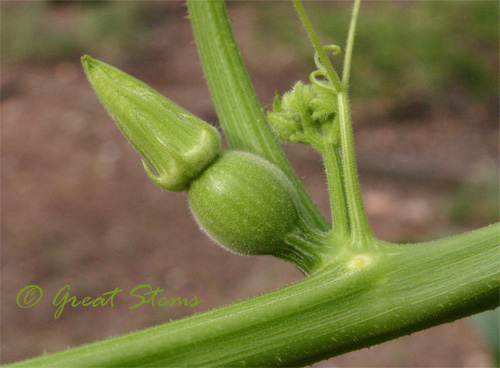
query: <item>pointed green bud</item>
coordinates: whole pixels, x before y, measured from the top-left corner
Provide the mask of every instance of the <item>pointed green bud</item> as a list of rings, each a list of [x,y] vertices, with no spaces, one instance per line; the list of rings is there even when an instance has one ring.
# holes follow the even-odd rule
[[[221,147],[221,137],[216,129],[180,107],[144,83],[125,73],[109,65],[94,59],[89,56],[82,56],[82,64],[89,81],[100,101],[123,133],[144,159],[143,164],[148,176],[159,186],[170,191],[180,191],[188,188],[192,180],[200,174],[215,158],[219,154]],[[151,167],[156,173],[152,172]]]

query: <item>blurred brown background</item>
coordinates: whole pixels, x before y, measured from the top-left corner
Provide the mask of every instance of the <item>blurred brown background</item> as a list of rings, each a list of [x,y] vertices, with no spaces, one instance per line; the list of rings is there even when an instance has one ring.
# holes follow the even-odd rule
[[[2,142],[2,294],[1,303],[2,363],[7,363],[151,326],[250,297],[301,279],[301,274],[291,265],[269,257],[239,257],[217,247],[200,232],[189,214],[184,193],[164,193],[145,176],[138,156],[96,100],[80,66],[79,57],[86,53],[138,77],[204,120],[217,124],[217,119],[206,88],[184,5],[176,1],[72,2],[52,1],[24,2],[1,1],[2,64],[1,95]],[[398,242],[420,241],[457,233],[498,221],[498,87],[498,2],[485,1],[463,2],[366,2],[362,6],[353,60],[352,107],[362,189],[368,215],[376,235],[384,240]],[[311,48],[289,2],[230,2],[229,7],[235,32],[262,105],[270,107],[275,91],[285,92],[299,79],[306,81],[313,66]],[[484,334],[466,319],[332,359],[315,366],[492,366],[492,351]],[[287,145],[285,149],[321,212],[328,214],[328,198],[320,157],[306,147]],[[325,43],[344,43],[351,2],[307,2],[306,6]],[[138,301],[127,295],[129,290],[142,283],[165,289],[161,296],[203,299],[196,308],[145,305],[132,311],[128,308]],[[118,287],[125,290],[115,298],[115,307],[66,307],[58,320],[54,318],[53,296],[65,285],[71,285],[70,296],[95,298]],[[16,294],[31,283],[40,286],[45,294],[37,306],[25,310],[16,305]]]

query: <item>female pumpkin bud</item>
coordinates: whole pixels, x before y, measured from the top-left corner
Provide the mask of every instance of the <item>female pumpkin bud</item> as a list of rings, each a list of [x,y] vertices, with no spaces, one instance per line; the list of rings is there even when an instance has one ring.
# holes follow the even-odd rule
[[[279,254],[288,251],[288,246],[285,241],[285,236],[294,229],[299,221],[299,214],[297,208],[297,194],[288,178],[275,166],[262,158],[246,152],[236,151],[225,151],[192,183],[188,193],[189,203],[193,214],[202,229],[213,239],[226,248],[237,253],[250,255]]]
[[[211,237],[223,246],[237,253],[251,255],[270,254],[294,263],[307,274],[319,263],[315,245],[310,246],[311,238],[318,243],[323,241],[322,235],[313,234],[299,217],[297,193],[291,183],[281,170],[262,158],[246,152],[231,151],[220,153],[221,140],[217,130],[194,116],[135,78],[113,67],[84,55],[82,62],[86,74],[99,99],[129,141],[145,159],[144,168],[153,181],[166,190],[174,191],[189,190],[188,196],[191,209],[201,228]],[[158,176],[153,173],[148,165],[154,169]]]
[[[83,56],[81,61],[89,81],[102,104],[114,120],[126,137],[158,175],[153,174],[148,165],[143,161],[146,172],[155,183],[166,190],[179,191],[186,189],[194,178],[200,174],[205,167],[213,161],[220,151],[221,139],[216,129],[175,104],[142,82],[123,72],[109,65],[87,56]]]

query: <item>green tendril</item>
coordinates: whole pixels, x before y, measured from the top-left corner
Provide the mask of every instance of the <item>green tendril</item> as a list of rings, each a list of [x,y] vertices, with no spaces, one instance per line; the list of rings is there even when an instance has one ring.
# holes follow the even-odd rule
[[[335,56],[340,54],[341,53],[341,49],[338,45],[330,44],[331,45],[326,45],[322,47],[326,54],[327,51],[331,51],[332,56]],[[323,64],[321,60],[320,56],[318,52],[315,52],[314,57],[314,61],[317,68],[322,71],[326,73],[326,68]]]
[[[328,72],[322,61],[319,53],[315,51],[314,58],[314,62],[317,68],[318,69],[310,73],[309,78],[312,84],[318,87],[326,90],[335,94],[338,93],[328,76]],[[326,52],[331,50],[331,55],[334,56],[341,54],[341,48],[337,45],[332,44],[330,45],[323,46],[323,50]],[[334,69],[333,71],[338,79],[338,75]],[[318,79],[321,77],[322,79]]]

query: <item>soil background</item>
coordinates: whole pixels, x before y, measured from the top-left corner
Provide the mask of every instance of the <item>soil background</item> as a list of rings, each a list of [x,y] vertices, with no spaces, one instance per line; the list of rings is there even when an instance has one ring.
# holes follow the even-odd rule
[[[197,227],[187,208],[185,193],[164,193],[145,176],[139,157],[102,108],[86,80],[78,59],[71,56],[44,63],[2,59],[1,82],[2,160],[1,359],[4,364],[152,326],[264,293],[301,279],[302,275],[291,265],[270,257],[240,257],[215,246]],[[452,211],[458,194],[473,198],[474,192],[463,188],[484,188],[484,182],[498,184],[498,99],[462,100],[460,95],[447,95],[438,101],[410,95],[400,104],[381,99],[352,101],[356,148],[359,161],[361,185],[369,220],[377,237],[389,241],[402,242],[434,238],[475,228],[492,222],[480,212],[457,220]],[[178,2],[164,2],[168,18],[151,29],[146,40],[149,49],[131,55],[126,49],[111,53],[108,48],[91,56],[108,62],[141,79],[205,121],[218,125],[206,86],[184,6]],[[490,347],[468,320],[461,320],[315,364],[319,367],[432,366],[450,367],[491,366]],[[255,42],[255,24],[260,11],[254,3],[228,4],[236,36],[262,105],[271,106],[275,91],[288,91],[296,80],[307,80],[310,69],[295,60],[302,58],[293,47],[270,40],[266,48]],[[328,217],[328,196],[320,157],[310,149],[296,145],[284,145],[287,154],[320,211]],[[128,308],[136,302],[126,292],[143,283],[164,289],[160,296],[197,298],[203,301],[195,308],[145,305],[133,310]],[[52,300],[63,286],[70,285],[70,296],[95,298],[117,287],[126,291],[116,296],[114,306],[90,308],[67,306],[57,320]],[[65,24],[81,20],[81,9],[54,3],[44,16],[64,32]],[[44,295],[39,305],[25,310],[16,305],[16,295],[25,285],[40,285]],[[2,2],[3,18],[13,4]],[[296,38],[306,38],[298,26]],[[483,207],[493,205],[489,199]]]

